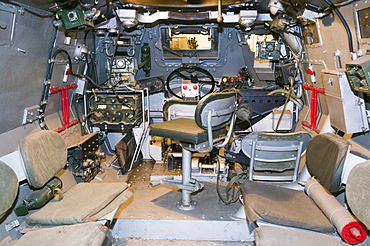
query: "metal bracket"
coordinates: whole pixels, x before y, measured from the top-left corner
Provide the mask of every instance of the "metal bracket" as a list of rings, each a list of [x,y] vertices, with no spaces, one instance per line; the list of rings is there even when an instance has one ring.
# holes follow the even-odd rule
[[[151,182],[149,185],[150,188],[152,188],[156,187],[160,185],[164,185],[176,188],[193,192],[199,191],[199,190],[203,189],[204,185],[204,184],[199,181],[195,179],[190,178],[189,184],[186,185],[182,184],[181,180],[175,180],[175,178],[173,177],[168,177],[170,178],[165,178],[155,182]]]
[[[28,107],[24,109],[23,117],[22,121],[22,125],[30,124],[37,120],[38,120],[39,110],[39,105],[35,105],[35,106]]]
[[[6,224],[5,223],[5,228],[7,232],[19,226],[20,226],[20,224],[18,220],[16,219],[14,220],[13,220],[10,222]]]

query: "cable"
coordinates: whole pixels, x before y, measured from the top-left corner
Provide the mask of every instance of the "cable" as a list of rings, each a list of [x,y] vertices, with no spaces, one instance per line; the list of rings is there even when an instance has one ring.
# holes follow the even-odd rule
[[[52,76],[48,74],[52,73],[49,71],[53,69],[53,64],[49,62],[46,78],[44,82],[44,86],[40,102],[38,117],[39,125],[42,130],[48,130],[48,128],[45,122],[44,115],[46,107],[46,100],[48,99],[50,86],[50,79],[47,79]],[[52,38],[51,37],[52,42],[49,49],[49,56],[51,60],[53,48],[54,47],[58,31],[57,28],[54,28],[54,32]]]
[[[107,87],[105,87],[101,86],[94,81],[93,79],[86,75],[77,75],[77,77],[84,78],[86,79],[96,87],[102,90],[105,90],[109,88]]]
[[[33,8],[27,5],[11,1],[7,1],[1,0],[1,2],[2,2],[13,5],[19,7],[29,13],[40,18],[51,18],[55,16],[54,13],[52,13],[45,15],[38,13],[35,11],[45,12],[47,12],[39,9]],[[35,10],[32,10],[33,9]]]
[[[63,49],[60,49],[56,51],[50,56],[49,63],[47,73],[46,75],[44,88],[40,104],[40,111],[39,124],[42,130],[48,130],[48,128],[44,121],[44,117],[40,115],[45,112],[46,106],[46,102],[49,96],[50,84],[51,80],[56,57],[60,54],[64,54],[67,56],[67,60],[69,67],[70,71],[69,71],[71,75],[80,78],[84,78],[99,88],[104,88],[97,84],[89,77],[85,75],[80,75],[73,72],[72,63],[71,57],[67,51]],[[55,34],[54,41],[56,37],[56,32]]]
[[[357,1],[358,0],[346,0],[348,1],[344,1],[340,3],[335,3],[334,6],[338,8],[338,7],[342,7],[350,4]],[[329,6],[328,8],[324,9],[324,11],[327,11],[331,8]]]
[[[247,172],[243,172],[239,174],[238,174],[232,178],[231,179],[226,187],[226,198],[221,195],[220,186],[219,184],[220,180],[220,163],[219,159],[220,155],[217,155],[217,167],[218,171],[217,176],[216,190],[218,195],[220,199],[225,205],[229,205],[238,201],[241,194],[240,188],[240,184],[249,177]]]
[[[70,71],[70,74],[76,77],[82,78],[80,77],[82,76],[74,73],[73,74],[72,63],[71,58],[69,54],[66,50],[62,49],[58,49],[60,50],[55,51],[52,56],[49,62],[50,64],[47,75],[46,79],[49,80],[51,79],[53,69],[54,65],[54,60],[57,56],[59,54],[64,53],[67,57],[69,67]]]
[[[329,5],[330,5],[341,21],[346,31],[349,44],[349,49],[352,54],[354,51],[352,38],[352,34],[350,29],[346,21],[341,13],[335,5],[329,0],[323,0]]]

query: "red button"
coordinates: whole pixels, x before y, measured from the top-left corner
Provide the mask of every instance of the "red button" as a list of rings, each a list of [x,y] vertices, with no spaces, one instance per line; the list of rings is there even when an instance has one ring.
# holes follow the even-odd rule
[[[196,90],[198,88],[197,85],[193,85],[193,89]]]
[[[185,86],[184,84],[183,89],[186,90],[187,88],[186,84]]]
[[[230,78],[229,80],[232,84],[235,80],[234,78]]]

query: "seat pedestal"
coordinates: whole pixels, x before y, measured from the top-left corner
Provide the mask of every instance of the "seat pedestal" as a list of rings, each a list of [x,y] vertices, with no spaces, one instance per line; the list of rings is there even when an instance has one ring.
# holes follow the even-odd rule
[[[148,185],[152,188],[161,185],[165,185],[180,189],[182,193],[182,197],[180,201],[176,204],[178,209],[183,210],[191,210],[196,209],[197,203],[191,199],[191,194],[200,190],[204,188],[204,184],[195,179],[191,178],[191,174],[192,168],[191,164],[192,156],[192,152],[182,147],[182,181],[180,182],[176,180],[172,177],[163,179],[157,182],[153,182]]]
[[[193,180],[191,177],[191,172],[192,166],[191,168],[192,153],[184,148],[182,148],[182,185],[187,186],[193,186],[194,184]],[[177,207],[181,210],[191,210],[196,208],[196,202],[191,200],[191,194],[193,191],[185,189],[182,189],[182,200],[177,203]]]

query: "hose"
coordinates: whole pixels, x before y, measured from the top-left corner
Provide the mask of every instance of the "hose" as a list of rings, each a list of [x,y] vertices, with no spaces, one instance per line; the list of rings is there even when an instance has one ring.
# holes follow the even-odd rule
[[[352,34],[347,22],[346,21],[341,13],[335,5],[329,0],[323,0],[329,5],[330,5],[339,18],[343,25],[346,31],[349,45],[349,49],[352,54],[354,51],[352,38]]]

